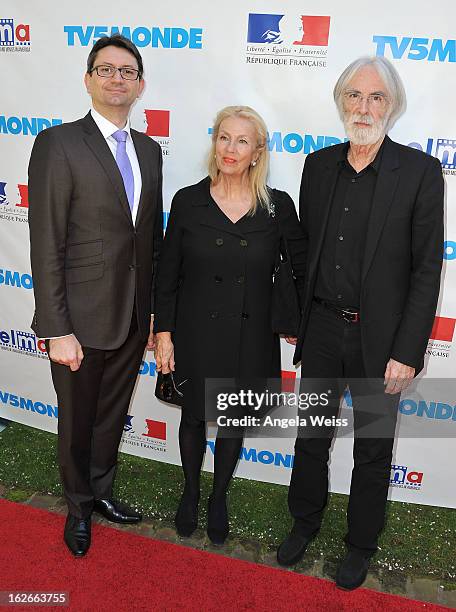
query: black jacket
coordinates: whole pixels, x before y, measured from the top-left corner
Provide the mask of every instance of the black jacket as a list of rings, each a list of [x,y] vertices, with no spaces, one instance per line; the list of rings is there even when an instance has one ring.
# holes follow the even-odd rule
[[[438,299],[443,251],[443,218],[444,184],[439,160],[416,150],[399,144],[386,137],[369,219],[362,268],[360,304],[362,344],[365,369],[369,377],[383,377],[387,361],[391,358],[415,368],[417,372],[422,369],[424,355],[434,319]],[[307,262],[303,316],[294,361],[300,361],[303,340],[306,329],[330,207],[337,180],[338,162],[345,153],[345,144],[323,149],[308,156],[305,163],[300,190],[300,222],[304,233]]]

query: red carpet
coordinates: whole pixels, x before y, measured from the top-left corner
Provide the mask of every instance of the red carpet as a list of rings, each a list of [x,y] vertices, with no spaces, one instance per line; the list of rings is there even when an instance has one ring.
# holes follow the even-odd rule
[[[0,499],[0,590],[53,592],[66,591],[70,592],[70,606],[61,610],[118,612],[177,610],[200,611],[211,610],[298,611],[395,611],[408,612],[445,610],[446,608],[362,589],[349,593],[338,590],[332,582],[229,558],[135,535],[94,524],[92,539],[92,547],[86,557],[79,559],[72,558],[61,540],[65,517]],[[35,608],[13,606],[9,610],[49,610],[48,605]]]

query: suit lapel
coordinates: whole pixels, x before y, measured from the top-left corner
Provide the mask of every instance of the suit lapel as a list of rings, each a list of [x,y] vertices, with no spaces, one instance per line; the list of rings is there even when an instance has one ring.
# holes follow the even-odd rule
[[[371,212],[369,217],[363,262],[361,282],[363,282],[371,265],[381,233],[392,203],[399,179],[399,174],[397,170],[399,167],[399,162],[397,150],[395,144],[386,136],[372,203]]]
[[[327,224],[337,182],[339,171],[338,164],[333,162],[326,165],[321,182],[321,195],[319,198],[320,205],[315,213],[317,218],[313,220],[312,225],[316,228],[315,247],[313,251],[314,256],[310,262],[308,279],[311,280],[316,272],[326,232]],[[341,157],[339,152],[336,162]]]
[[[83,124],[85,132],[84,140],[96,157],[112,183],[121,203],[123,210],[132,221],[131,213],[122,178],[120,171],[109,147],[93,119],[89,113],[83,120]]]
[[[146,163],[148,158],[148,152],[146,146],[146,144],[142,138],[138,137],[138,133],[134,130],[131,130],[131,135],[136,152],[141,174],[141,181],[142,185],[138,209],[136,217],[135,227],[140,222],[144,207],[145,194],[148,192],[148,187],[152,178],[150,175],[150,164]]]

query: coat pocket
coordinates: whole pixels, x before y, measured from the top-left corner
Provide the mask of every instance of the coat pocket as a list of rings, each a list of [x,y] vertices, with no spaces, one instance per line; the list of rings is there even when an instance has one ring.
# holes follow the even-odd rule
[[[79,243],[67,244],[67,260],[77,259],[96,256],[102,254],[103,250],[103,240],[100,239]]]
[[[68,268],[65,269],[65,274],[67,283],[71,284],[84,282],[96,280],[103,276],[104,268],[104,263],[103,262],[99,263],[93,264],[88,264],[80,266]]]

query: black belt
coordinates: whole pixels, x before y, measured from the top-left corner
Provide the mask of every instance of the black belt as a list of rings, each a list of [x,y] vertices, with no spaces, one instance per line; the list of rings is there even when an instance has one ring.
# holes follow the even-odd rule
[[[353,309],[348,309],[340,308],[335,305],[320,298],[314,296],[313,301],[334,312],[346,321],[353,323],[358,323],[360,320],[360,312]]]

